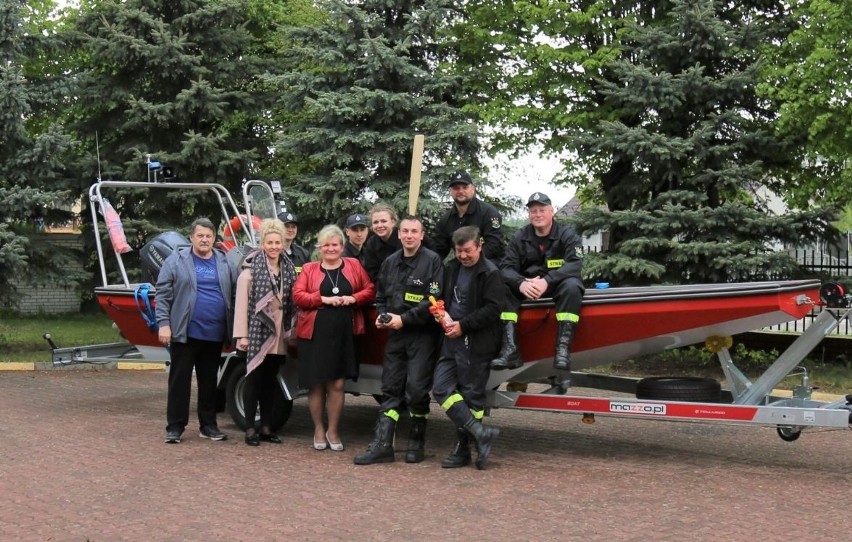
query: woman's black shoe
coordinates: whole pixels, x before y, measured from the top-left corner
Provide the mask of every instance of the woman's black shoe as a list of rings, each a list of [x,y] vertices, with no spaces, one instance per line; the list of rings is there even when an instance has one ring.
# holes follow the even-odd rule
[[[281,439],[274,433],[265,434],[267,433],[260,433],[259,436],[260,440],[267,442],[278,444],[282,443]]]
[[[250,446],[260,446],[260,439],[257,433],[253,432],[247,432],[245,438],[245,443]]]

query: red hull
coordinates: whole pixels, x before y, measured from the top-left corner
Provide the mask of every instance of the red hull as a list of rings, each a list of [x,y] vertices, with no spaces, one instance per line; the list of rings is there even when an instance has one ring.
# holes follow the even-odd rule
[[[580,324],[573,349],[575,368],[579,369],[701,342],[711,335],[731,335],[803,317],[814,307],[812,302],[819,299],[819,281],[782,281],[778,282],[633,288],[618,288],[588,291],[584,300]],[[157,341],[156,333],[149,330],[137,308],[132,289],[121,287],[104,287],[95,289],[99,303],[130,343],[136,346],[150,359],[155,348],[163,351],[158,354],[164,359],[166,354]],[[556,332],[553,305],[546,300],[525,305],[521,310],[519,322],[519,338],[522,357],[527,363],[552,358]],[[368,334],[359,341],[361,363],[380,365],[387,333],[368,325]],[[368,323],[374,321],[374,311],[370,309],[367,316]]]

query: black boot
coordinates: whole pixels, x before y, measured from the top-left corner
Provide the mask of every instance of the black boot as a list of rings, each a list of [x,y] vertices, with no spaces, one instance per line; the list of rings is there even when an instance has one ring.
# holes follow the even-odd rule
[[[518,352],[516,340],[517,326],[515,322],[507,321],[504,324],[504,332],[501,350],[497,358],[491,361],[491,368],[495,370],[514,369],[521,367],[523,363]]]
[[[479,420],[473,419],[465,423],[464,429],[474,438],[478,452],[478,455],[475,464],[477,469],[481,470],[485,468],[491,449],[492,442],[499,434],[499,429],[490,427],[483,426]]]
[[[442,468],[456,468],[463,467],[471,463],[470,437],[468,433],[465,429],[461,428],[457,430],[458,436],[456,444],[453,450],[441,463]]]
[[[409,435],[408,447],[405,459],[406,463],[417,463],[422,462],[425,458],[425,434],[427,422],[427,418],[420,416],[411,417],[411,425]]]
[[[571,371],[571,366],[570,353],[573,340],[578,323],[567,321],[559,321],[558,326],[554,362],[553,364],[554,368],[564,371]]]
[[[354,461],[355,465],[368,465],[376,463],[385,463],[394,461],[394,456],[393,441],[396,423],[393,419],[381,413],[376,424],[374,439],[368,445],[366,452],[355,456]]]

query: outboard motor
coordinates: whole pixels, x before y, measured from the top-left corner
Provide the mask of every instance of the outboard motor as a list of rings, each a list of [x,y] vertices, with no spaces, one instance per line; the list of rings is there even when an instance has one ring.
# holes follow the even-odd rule
[[[160,269],[161,269],[166,258],[179,248],[191,246],[190,242],[186,236],[176,231],[168,231],[159,234],[145,244],[140,251],[140,257],[142,268],[142,281],[147,283],[156,284]]]

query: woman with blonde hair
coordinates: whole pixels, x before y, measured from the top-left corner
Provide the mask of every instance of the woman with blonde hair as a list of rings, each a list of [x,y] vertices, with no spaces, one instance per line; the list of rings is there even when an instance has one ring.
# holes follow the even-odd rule
[[[357,259],[342,256],[344,245],[344,233],[335,225],[328,225],[319,232],[317,240],[320,261],[306,263],[293,288],[293,299],[298,308],[296,334],[298,341],[299,385],[309,389],[308,402],[314,428],[313,447],[319,451],[329,447],[335,451],[342,451],[343,447],[338,430],[344,404],[344,382],[346,378],[357,379],[359,366],[355,353],[354,336],[365,333],[365,322],[362,307],[374,302],[375,290],[373,283]],[[328,430],[323,425],[323,410],[328,415]]]
[[[243,394],[246,423],[245,443],[251,446],[258,446],[261,441],[280,443],[280,438],[271,431],[270,418],[279,368],[286,355],[286,331],[290,329],[294,311],[291,292],[296,276],[293,264],[284,252],[285,226],[280,219],[267,219],[260,224],[260,249],[247,257],[237,283],[235,310],[234,333],[237,349],[247,352],[247,372]],[[259,401],[260,407],[260,434],[256,432],[255,421]]]

